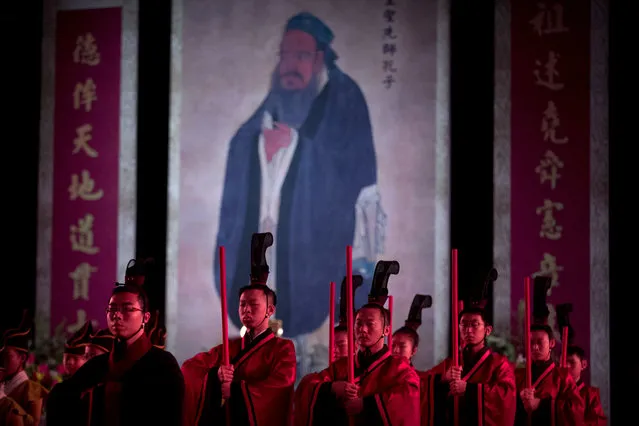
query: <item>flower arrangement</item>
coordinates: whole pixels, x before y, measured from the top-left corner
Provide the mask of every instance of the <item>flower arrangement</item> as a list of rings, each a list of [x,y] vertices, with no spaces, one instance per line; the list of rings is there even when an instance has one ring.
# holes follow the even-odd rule
[[[66,340],[66,336],[64,330],[64,323],[57,327],[51,337],[41,340],[37,346],[29,354],[26,364],[25,370],[31,380],[38,382],[49,390],[54,385],[62,381],[64,369],[63,362],[64,345]]]

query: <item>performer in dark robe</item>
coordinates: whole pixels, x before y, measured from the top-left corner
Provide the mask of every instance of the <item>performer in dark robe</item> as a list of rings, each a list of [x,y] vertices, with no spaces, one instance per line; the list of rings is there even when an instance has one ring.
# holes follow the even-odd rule
[[[514,370],[507,358],[492,351],[486,344],[486,338],[493,330],[489,314],[486,309],[486,291],[489,284],[496,279],[496,273],[491,272],[483,285],[470,290],[468,299],[464,301],[464,308],[460,314],[459,328],[463,349],[459,367],[454,366],[450,357],[446,359],[427,373],[422,379],[422,426],[454,425],[454,397],[458,399],[459,426],[483,425],[490,426],[510,426],[514,422],[516,406],[516,392]]]
[[[159,310],[156,310],[155,314],[151,316],[151,320],[147,328],[147,334],[153,346],[159,349],[165,350],[166,344],[167,332],[165,327],[159,323],[160,314]]]
[[[38,426],[40,421],[44,404],[48,391],[37,382],[30,380],[24,368],[29,351],[29,341],[32,330],[32,323],[28,312],[24,311],[22,320],[18,328],[5,331],[0,347],[0,358],[4,372],[4,377],[2,382],[6,396],[16,402],[27,415],[24,420]]]
[[[570,323],[569,318],[569,313],[572,312],[572,305],[568,304],[563,304],[556,307],[559,329],[568,328],[567,367],[571,375],[584,402],[584,423],[588,426],[607,426],[607,418],[602,407],[599,388],[585,384],[581,377],[583,372],[588,366],[588,362],[584,349],[574,343],[575,336],[575,332]]]
[[[4,385],[3,380],[5,371],[4,367],[0,367],[0,425],[7,426],[22,426],[27,425],[31,426],[33,423],[27,419],[27,413],[11,398],[7,396],[4,390]]]
[[[219,219],[217,246],[225,246],[229,303],[233,303],[236,292],[245,285],[245,271],[250,268],[245,253],[249,250],[252,232],[273,232],[275,243],[271,254],[274,258],[271,282],[278,294],[278,318],[285,324],[287,335],[294,337],[317,330],[326,321],[328,298],[325,285],[337,276],[344,276],[343,248],[353,244],[355,260],[361,244],[354,244],[357,206],[377,205],[377,166],[368,107],[363,94],[357,83],[336,65],[337,56],[330,46],[334,36],[329,27],[310,13],[300,13],[287,21],[280,49],[280,61],[274,73],[272,87],[265,100],[240,128],[230,142]],[[382,222],[372,212],[365,230],[374,229]],[[216,250],[214,278],[219,292],[218,254]],[[379,247],[361,250],[367,258],[376,256]],[[242,327],[238,313],[231,313],[230,318],[237,327]],[[369,234],[371,244],[384,239]]]
[[[394,332],[392,337],[393,341],[393,353],[399,355],[403,356],[412,364],[412,358],[417,352],[419,344],[419,335],[417,331],[422,322],[421,316],[423,309],[428,308],[432,305],[432,296],[418,294],[414,296],[405,325]]]
[[[63,359],[63,363],[65,371],[65,378],[71,377],[79,368],[83,366],[87,359],[85,355],[86,347],[90,344],[93,331],[92,325],[90,321],[88,321],[68,339],[64,346]]]
[[[85,356],[88,360],[98,355],[109,353],[113,350],[113,348],[115,341],[115,336],[107,329],[102,329],[91,335],[90,339],[90,343],[85,347]]]
[[[141,266],[132,259],[127,267],[127,274],[124,285],[117,282],[107,306],[107,323],[116,340],[112,352],[96,356],[90,360],[69,379],[55,386],[52,390],[47,403],[47,425],[135,426],[144,425],[169,425],[176,426],[181,424],[184,383],[178,363],[171,353],[153,347],[144,331],[144,326],[150,319],[148,298],[142,286],[144,279],[137,271]]]
[[[517,387],[517,408],[515,426],[554,426],[583,425],[584,403],[580,395],[575,382],[567,369],[557,367],[551,358],[551,351],[556,343],[552,329],[548,324],[549,309],[546,304],[547,293],[551,286],[551,279],[544,277],[538,277],[534,280],[533,303],[533,319],[531,329],[532,388],[526,389],[526,373],[525,368],[519,368],[515,371]]]
[[[339,306],[339,319],[338,324],[334,329],[334,347],[333,360],[348,356],[348,342],[347,327],[346,320],[347,322],[346,291],[346,278],[345,276],[341,284]],[[355,300],[356,291],[363,283],[363,277],[360,275],[353,275],[352,280],[353,300]]]
[[[390,334],[390,313],[383,307],[388,295],[387,286],[389,275],[398,273],[400,265],[396,262],[379,261],[376,268],[369,300],[357,313],[355,331],[360,348],[355,358],[355,383],[348,383],[348,358],[340,358],[325,370],[316,374],[314,380],[303,381],[296,391],[294,425],[299,426],[316,426],[361,425],[372,426],[379,425],[410,426],[419,425],[419,412],[420,386],[418,376],[407,360],[401,356],[391,354],[384,342],[384,337]]]
[[[242,338],[229,339],[230,366],[223,365],[223,345],[219,345],[188,360],[182,366],[186,384],[186,391],[184,403],[184,426],[226,425],[227,412],[233,426],[257,425],[280,426],[288,425],[291,417],[292,401],[296,372],[296,362],[294,345],[291,341],[277,337],[269,326],[269,318],[275,313],[277,298],[276,293],[266,286],[269,270],[266,260],[266,249],[274,243],[271,233],[253,234],[252,240],[250,284],[240,288],[239,316],[247,330]]]

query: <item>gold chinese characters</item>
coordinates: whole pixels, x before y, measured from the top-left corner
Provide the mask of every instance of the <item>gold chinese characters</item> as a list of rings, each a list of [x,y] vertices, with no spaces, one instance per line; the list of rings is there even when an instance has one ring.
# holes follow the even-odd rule
[[[563,168],[564,164],[554,152],[550,150],[547,150],[539,165],[535,168],[535,172],[540,176],[540,183],[549,182],[550,188],[554,190],[558,180],[561,176],[558,170]]]
[[[85,83],[78,82],[75,87],[73,95],[74,105],[74,109],[79,109],[83,105],[86,112],[91,112],[93,102],[97,101],[96,86],[92,78],[88,78]]]
[[[545,58],[538,58],[534,61],[535,66],[532,72],[534,85],[546,91],[550,97],[545,104],[546,108],[541,111],[540,140],[546,143],[556,145],[556,150],[546,148],[543,156],[534,170],[538,176],[540,185],[546,185],[547,190],[553,191],[557,188],[565,166],[561,158],[560,147],[569,143],[569,137],[561,132],[560,110],[552,96],[565,88],[565,83],[560,72],[560,63],[561,55],[554,50],[549,49]],[[569,32],[569,28],[564,24],[564,6],[557,2],[537,2],[537,12],[529,22],[534,32],[541,37],[546,36],[556,36]],[[546,241],[545,245],[563,238],[563,227],[559,222],[557,213],[564,211],[564,203],[552,199],[546,195],[540,205],[536,205],[535,213],[540,219],[539,237]],[[538,271],[534,275],[546,276],[551,278],[552,282],[551,288],[559,286],[560,273],[565,269],[558,264],[556,256],[548,250],[544,250]]]
[[[93,201],[100,200],[104,194],[102,189],[95,190],[95,181],[91,178],[88,170],[83,170],[80,175],[76,174],[72,174],[71,179],[71,183],[68,188],[70,200],[75,200],[79,198],[88,201]]]
[[[555,3],[549,7],[544,3],[537,3],[538,12],[529,22],[532,26],[534,31],[540,36],[545,35],[567,32],[570,30],[564,24],[563,20],[564,8],[560,3]]]
[[[72,250],[86,254],[93,255],[99,252],[99,247],[95,246],[94,241],[93,230],[94,216],[88,212],[83,218],[78,219],[77,224],[70,225],[70,239]]]
[[[90,300],[90,284],[92,275],[98,271],[98,267],[94,265],[96,255],[101,251],[94,239],[94,215],[89,211],[69,225],[69,240],[71,252],[80,255],[75,268],[67,274],[71,285],[72,300],[85,301]],[[71,174],[68,187],[68,200],[72,202],[95,202],[104,198],[104,191],[100,188],[91,174],[90,167],[85,167],[76,172]],[[85,68],[99,66],[102,59],[97,40],[90,31],[77,36],[72,54],[73,63]],[[98,84],[91,76],[87,76],[74,84],[71,98],[73,109],[81,114],[92,113],[95,104],[98,100]],[[75,131],[75,136],[72,140],[73,148],[70,153],[73,157],[77,155],[84,157],[89,161],[99,157],[99,151],[90,143],[93,139],[93,126],[89,120],[82,119]],[[72,333],[82,327],[87,320],[87,312],[83,309],[76,309],[77,321],[66,326],[66,330]],[[93,261],[89,261],[83,256],[92,256]]]
[[[100,62],[100,53],[99,53],[96,41],[92,34],[90,32],[83,35],[78,36],[76,40],[76,46],[73,52],[73,57],[74,63],[77,63],[92,66],[97,66]]]
[[[73,272],[69,273],[69,278],[73,279],[73,300],[83,299],[84,300],[89,300],[89,281],[92,273],[97,271],[97,267],[92,266],[86,262],[81,262],[76,268]]]

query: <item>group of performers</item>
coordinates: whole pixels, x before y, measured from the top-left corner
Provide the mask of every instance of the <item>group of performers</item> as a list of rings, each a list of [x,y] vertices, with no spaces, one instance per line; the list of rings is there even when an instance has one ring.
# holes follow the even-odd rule
[[[304,376],[296,387],[296,357],[293,342],[276,335],[268,324],[277,307],[277,295],[267,284],[269,269],[265,254],[274,241],[270,233],[252,235],[250,283],[239,291],[239,316],[247,332],[241,337],[228,339],[223,248],[220,256],[223,343],[184,362],[181,368],[172,354],[164,350],[166,331],[150,312],[139,262],[129,262],[125,282],[116,284],[106,310],[108,329],[93,332],[90,322],[75,333],[65,345],[64,363],[67,376],[49,391],[29,379],[24,370],[30,330],[26,316],[18,328],[4,333],[0,353],[0,425],[38,425],[46,421],[47,425],[137,426],[141,425],[328,426],[348,425],[463,426],[605,425],[607,421],[600,404],[598,389],[583,384],[580,373],[588,366],[583,349],[567,343],[575,336],[568,319],[569,305],[559,308],[560,326],[566,331],[562,339],[562,358],[557,366],[550,356],[556,342],[552,328],[548,324],[549,311],[545,301],[550,282],[543,276],[534,280],[532,309],[530,305],[530,281],[526,282],[527,299],[526,368],[516,368],[506,357],[492,351],[485,342],[493,329],[486,309],[486,284],[497,277],[495,272],[462,303],[457,300],[456,262],[453,262],[453,346],[459,350],[427,372],[416,370],[411,361],[419,349],[419,329],[422,311],[433,303],[429,295],[415,295],[406,323],[392,334],[388,285],[390,276],[399,273],[398,261],[378,261],[367,303],[355,311],[353,304],[355,290],[362,285],[362,277],[352,274],[350,252],[347,248],[347,273],[340,290],[339,323],[330,329],[330,361],[327,369]]]

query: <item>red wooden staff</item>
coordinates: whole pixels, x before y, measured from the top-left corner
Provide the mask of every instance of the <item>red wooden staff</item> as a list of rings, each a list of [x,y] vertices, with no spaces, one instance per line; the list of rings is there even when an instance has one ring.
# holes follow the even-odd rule
[[[389,308],[389,324],[390,332],[388,340],[388,345],[389,351],[392,355],[393,345],[393,325],[392,327],[393,321],[393,297],[391,294],[388,298]]]
[[[463,312],[464,308],[464,302],[461,300],[459,300],[458,303],[458,312]],[[464,342],[460,342],[460,345],[459,352],[462,352],[464,347],[465,347]]]
[[[458,281],[458,249],[452,249],[452,292],[451,299],[452,321],[452,359],[454,368],[459,366],[459,326]],[[457,396],[454,397],[453,419],[454,426],[459,426],[459,400]]]
[[[220,245],[219,250],[220,277],[221,314],[222,318],[223,361],[223,365],[228,366],[230,362],[228,335],[228,315],[227,298],[226,275],[225,247]],[[230,415],[230,406],[222,399],[222,405],[226,405],[225,409],[226,411],[226,422],[227,426],[230,426],[231,422]]]
[[[227,366],[230,363],[228,337],[228,317],[227,298],[226,275],[225,250],[225,246],[220,246],[219,249],[220,277],[220,283],[222,326],[223,354],[223,364]]]
[[[532,370],[531,347],[530,337],[531,331],[531,308],[530,291],[531,281],[530,277],[525,277],[525,287],[524,291],[525,301],[525,347],[526,369],[526,388],[532,388]]]
[[[353,307],[354,303],[353,298],[352,265],[352,246],[346,246],[346,286],[347,314],[348,358],[348,381],[354,384],[354,339],[353,332],[354,328]]]
[[[333,363],[334,359],[334,334],[335,300],[335,282],[330,282],[329,305],[329,365]]]
[[[562,329],[562,350],[560,362],[560,366],[563,368],[567,368],[567,355],[568,347],[569,331],[568,327],[564,326]]]

